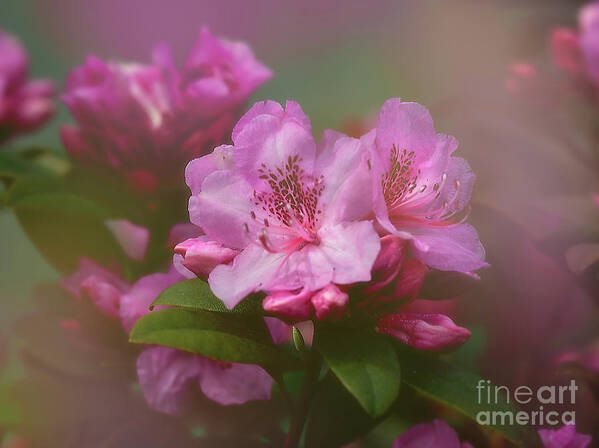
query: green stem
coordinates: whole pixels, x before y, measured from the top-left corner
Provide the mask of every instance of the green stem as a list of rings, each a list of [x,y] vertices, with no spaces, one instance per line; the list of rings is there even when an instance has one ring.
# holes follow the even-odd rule
[[[322,358],[315,348],[316,336],[316,329],[315,327],[312,348],[310,351],[306,353],[306,367],[298,401],[295,410],[285,442],[284,448],[298,448],[301,435],[303,431],[312,399],[317,385],[322,364]]]

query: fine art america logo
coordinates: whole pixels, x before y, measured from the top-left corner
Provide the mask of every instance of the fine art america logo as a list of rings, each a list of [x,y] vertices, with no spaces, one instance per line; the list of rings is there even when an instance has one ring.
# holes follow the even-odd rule
[[[568,385],[550,386],[544,385],[535,389],[527,386],[519,386],[512,391],[506,386],[496,386],[491,384],[490,380],[480,380],[476,387],[478,394],[478,404],[484,408],[487,404],[491,409],[495,404],[506,403],[520,405],[531,405],[537,410],[483,410],[477,413],[476,421],[482,425],[545,425],[558,426],[570,424],[575,424],[575,413],[572,409],[576,401],[576,393],[579,389],[574,379]],[[555,405],[562,405],[563,409],[557,410]],[[551,404],[551,410],[546,410],[545,406],[549,407]]]

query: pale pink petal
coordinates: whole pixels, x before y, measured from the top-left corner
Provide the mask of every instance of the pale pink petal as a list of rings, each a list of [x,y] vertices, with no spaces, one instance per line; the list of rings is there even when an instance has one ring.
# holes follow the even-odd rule
[[[230,171],[218,171],[209,175],[204,181],[200,194],[191,196],[189,203],[190,220],[195,224],[201,227],[208,237],[230,247],[240,249],[246,246],[249,242],[247,236],[244,232],[244,225],[251,220],[251,206],[250,199],[252,190],[248,183]]]
[[[306,125],[303,112],[297,103],[288,101],[284,112],[271,103],[258,103],[246,114],[252,117],[248,120],[243,117],[235,128],[234,135],[235,148],[234,158],[237,171],[245,177],[256,190],[269,190],[268,179],[264,177],[263,169],[274,171],[278,168],[283,169],[292,160],[307,173],[313,173],[316,150],[316,145],[311,133],[310,127]],[[275,115],[270,113],[271,107],[276,109]],[[255,113],[266,109],[268,113]]]
[[[478,238],[476,230],[467,224],[433,227],[422,227],[412,230],[414,237],[410,244],[415,257],[430,267],[441,270],[450,270],[462,272],[470,272],[489,265],[484,261],[485,255],[484,249]]]
[[[371,222],[367,221],[343,223],[321,229],[319,233],[321,244],[317,246],[331,266],[332,272],[331,283],[348,284],[370,280],[372,267],[381,247],[379,238]],[[319,285],[315,290],[325,285]]]
[[[202,184],[208,175],[215,171],[222,170],[228,170],[233,168],[233,162],[232,153],[233,147],[229,145],[223,145],[214,149],[211,153],[199,158],[192,160],[187,166],[185,170],[185,180],[193,195],[199,194],[201,190]]]
[[[105,223],[127,256],[136,261],[143,261],[147,250],[150,238],[150,231],[145,227],[137,225],[125,219],[119,219],[115,220],[107,220]]]
[[[471,334],[469,330],[458,326],[447,316],[440,314],[423,314],[396,312],[381,319],[377,322],[376,329],[379,333],[386,334],[395,338],[408,345],[421,350],[429,350],[433,351],[451,349],[457,348],[463,344],[470,338]]]
[[[460,441],[455,431],[445,422],[438,419],[436,419],[429,423],[421,423],[410,428],[395,440],[392,448],[461,448]]]
[[[199,382],[202,392],[210,399],[222,405],[226,405],[241,404],[249,401],[264,400],[269,400],[271,395],[272,383],[272,379],[265,370],[260,367],[255,365],[231,363],[223,363],[214,361],[207,359],[203,359],[203,366]]]
[[[325,187],[319,202],[320,207],[323,211],[322,224],[363,219],[369,215],[372,209],[371,177],[367,165],[368,154],[363,149],[360,140],[337,134],[338,139],[332,138],[334,134],[329,133],[318,148],[318,172],[325,180]]]
[[[452,157],[449,162],[446,173],[447,177],[443,187],[440,192],[439,198],[430,205],[429,209],[433,211],[443,207],[443,213],[453,213],[458,212],[464,208],[470,201],[474,184],[476,178],[468,163],[465,159],[457,157]]]
[[[231,309],[244,298],[251,293],[264,289],[264,287],[280,268],[285,258],[285,254],[271,254],[259,246],[250,245],[245,249],[228,265],[219,265],[210,273],[208,281],[211,288],[215,295],[222,300],[227,307]]]
[[[150,407],[158,411],[171,414],[175,414],[180,410],[179,403],[190,382],[198,377],[203,372],[205,360],[199,357],[167,347],[153,347],[143,350],[137,360],[137,371],[140,387]]]
[[[414,151],[417,164],[429,158],[434,151],[437,140],[432,118],[428,110],[423,106],[417,103],[403,102],[397,97],[386,101],[382,107],[377,125],[376,144],[382,154],[388,158],[393,146],[400,150]],[[385,166],[389,167],[389,160],[384,160]]]

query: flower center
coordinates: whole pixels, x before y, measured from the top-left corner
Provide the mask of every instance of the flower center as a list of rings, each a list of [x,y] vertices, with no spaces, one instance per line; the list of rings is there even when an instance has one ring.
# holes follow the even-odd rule
[[[296,155],[289,156],[285,164],[274,168],[268,167],[263,163],[258,170],[260,179],[264,180],[270,187],[265,191],[253,191],[254,205],[262,209],[274,223],[283,226],[296,232],[298,237],[304,242],[318,243],[317,233],[319,217],[322,212],[319,206],[319,199],[324,189],[324,180],[322,175],[316,178],[305,173],[300,165],[302,158]],[[267,217],[264,221],[264,232],[272,225]]]
[[[399,204],[407,195],[412,193],[417,186],[417,181],[420,171],[412,175],[415,158],[414,151],[409,151],[405,149],[398,150],[395,144],[391,150],[390,161],[390,168],[383,176],[381,180],[385,201],[389,208]]]

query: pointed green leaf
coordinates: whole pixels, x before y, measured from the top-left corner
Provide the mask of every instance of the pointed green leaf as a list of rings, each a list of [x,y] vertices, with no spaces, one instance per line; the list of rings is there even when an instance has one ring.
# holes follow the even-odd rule
[[[230,310],[224,305],[222,301],[215,296],[206,282],[200,279],[191,279],[176,283],[162,292],[152,304],[152,308],[159,305],[166,305],[173,306],[195,310],[201,310],[217,312],[231,313],[251,314],[256,315],[261,314],[261,307],[260,302],[251,297],[244,299],[234,308]]]
[[[365,435],[377,425],[384,418],[380,417],[374,418],[367,413],[333,374],[329,372],[318,387],[311,407],[306,429],[306,446],[313,448],[336,447],[343,446]]]
[[[269,370],[281,370],[301,368],[301,362],[287,351],[273,344],[262,319],[250,319],[242,315],[187,310],[178,308],[170,308],[165,310],[152,312],[140,319],[132,330],[130,336],[132,342],[138,343],[162,345],[194,353],[221,361],[254,364],[262,366]]]
[[[321,328],[317,336],[317,347],[332,370],[341,382],[371,416],[377,417],[385,413],[398,395],[400,384],[400,367],[398,359],[392,345],[383,337],[373,332],[346,328]]]

